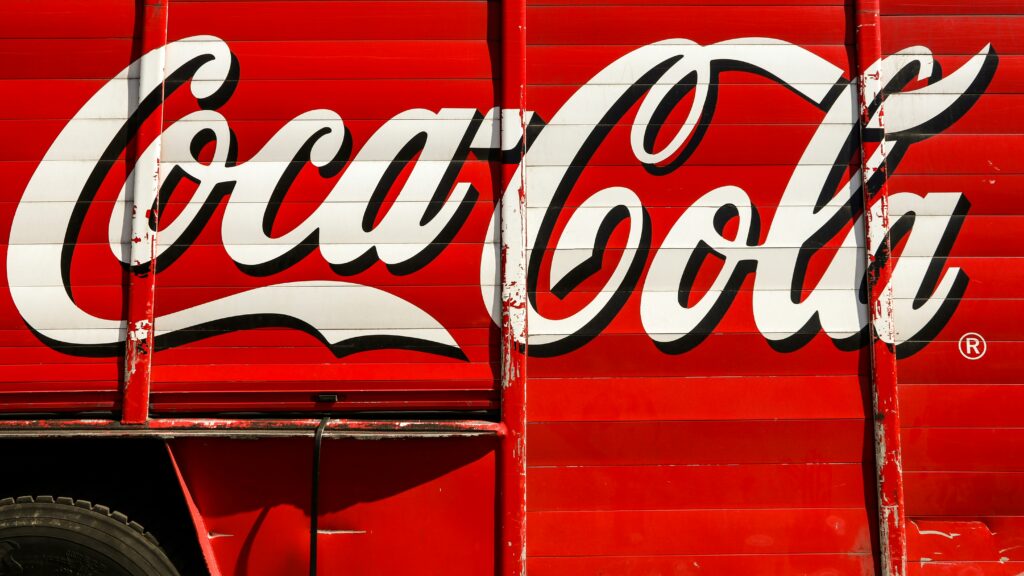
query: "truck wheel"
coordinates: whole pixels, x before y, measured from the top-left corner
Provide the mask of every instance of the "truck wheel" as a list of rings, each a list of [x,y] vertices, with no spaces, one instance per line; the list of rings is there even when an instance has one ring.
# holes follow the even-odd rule
[[[41,496],[37,498],[27,497],[0,499],[0,576],[56,576],[68,574],[79,576],[178,576],[178,572],[159,546],[156,540],[137,523],[129,521],[125,515],[87,501]]]

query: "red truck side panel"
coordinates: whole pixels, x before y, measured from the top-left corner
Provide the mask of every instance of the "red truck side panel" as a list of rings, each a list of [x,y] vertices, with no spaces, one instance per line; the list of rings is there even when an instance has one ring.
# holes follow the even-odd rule
[[[117,0],[9,1],[0,10],[0,231],[4,239],[0,310],[0,413],[127,416],[125,341],[152,342],[150,390],[133,415],[173,437],[168,418],[213,414],[260,427],[258,416],[351,411],[502,411],[506,439],[327,440],[324,455],[321,572],[478,574],[527,568],[531,574],[903,574],[1017,574],[1024,571],[1022,328],[1024,143],[1024,6],[1005,0],[807,0],[718,3],[696,0],[529,0],[525,7],[525,46],[519,46],[512,3],[438,0],[175,0],[167,2],[166,49],[150,45],[143,3]],[[310,441],[177,439],[170,442],[223,573],[301,573],[308,544]],[[519,547],[519,497],[499,499],[496,485],[518,475],[525,450],[526,556],[504,550]],[[156,211],[129,209],[140,170],[162,186]],[[155,281],[153,327],[138,326],[131,287]],[[156,261],[133,256],[133,226],[156,235]]]

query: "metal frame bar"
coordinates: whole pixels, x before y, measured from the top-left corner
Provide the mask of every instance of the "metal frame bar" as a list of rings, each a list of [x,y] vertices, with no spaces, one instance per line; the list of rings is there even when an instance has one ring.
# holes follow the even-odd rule
[[[160,141],[162,137],[163,107],[161,94],[161,103],[155,115],[159,122],[149,121],[143,124],[137,137],[137,148],[150,141],[154,141],[157,148],[157,158],[152,168],[136,164],[132,184],[132,231],[130,251],[131,268],[128,277],[128,301],[125,362],[121,423],[126,424],[143,424],[149,417],[152,355],[154,339],[154,317],[157,238],[155,229],[150,230],[150,215],[156,221],[160,179]],[[157,66],[140,68],[139,85],[148,85],[153,75],[157,75],[162,91],[164,73],[168,15],[166,0],[142,0],[141,36],[142,54],[158,49]],[[139,99],[147,97],[139,90]]]
[[[526,184],[525,179],[526,121],[525,114],[526,0],[501,0],[501,66],[500,71],[501,149],[516,152],[502,157],[501,182],[517,194],[503,194],[500,210],[501,336],[501,414],[505,431],[500,448],[500,498],[501,520],[500,563],[502,576],[520,576],[526,573],[526,545],[527,355]]]
[[[0,421],[0,438],[19,437],[155,437],[168,439],[194,436],[251,438],[274,437],[313,437],[322,420],[313,418],[296,419],[164,418],[149,420],[140,426],[126,426],[116,420],[100,419],[52,420],[14,420]],[[332,419],[325,428],[324,437],[331,438],[375,439],[394,438],[432,438],[486,436],[504,437],[506,428],[500,423],[476,420],[378,420]]]
[[[876,115],[882,128],[881,149],[883,161],[877,170],[888,170],[884,158],[884,116],[881,101],[875,103],[874,94],[882,99],[882,81],[880,70],[868,73],[871,66],[882,59],[880,0],[855,0],[855,33],[861,137],[861,160],[860,171],[865,210],[865,240],[869,297],[869,322],[874,439],[879,521],[881,573],[886,576],[905,576],[907,567],[906,538],[902,468],[900,422],[897,389],[897,366],[895,350],[878,337],[877,326],[886,324],[889,334],[894,333],[893,298],[890,282],[892,276],[891,247],[888,232],[881,236],[879,245],[875,246],[870,233],[872,229],[889,231],[888,187],[883,174],[876,201],[881,205],[881,222],[876,222],[871,210],[873,195],[867,184],[876,175],[869,166],[865,140],[866,125]],[[882,266],[875,264],[880,257]]]

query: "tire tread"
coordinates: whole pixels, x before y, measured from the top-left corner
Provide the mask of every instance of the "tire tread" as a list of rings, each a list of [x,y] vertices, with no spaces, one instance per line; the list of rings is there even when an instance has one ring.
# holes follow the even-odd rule
[[[145,538],[155,546],[160,546],[157,538],[145,530],[144,526],[135,521],[131,520],[123,513],[113,510],[106,506],[92,503],[86,500],[79,500],[68,497],[38,496],[21,496],[14,498],[9,497],[0,499],[0,507],[18,504],[51,504],[75,507],[103,515],[117,522],[130,528]]]

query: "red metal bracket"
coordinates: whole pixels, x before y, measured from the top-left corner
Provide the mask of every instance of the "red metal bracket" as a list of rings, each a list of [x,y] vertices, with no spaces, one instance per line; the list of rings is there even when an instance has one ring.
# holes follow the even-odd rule
[[[170,443],[165,443],[166,449],[191,517],[202,554],[210,576],[222,576],[216,561],[216,556],[210,542],[210,533],[206,526],[205,521],[196,504],[171,447]]]

